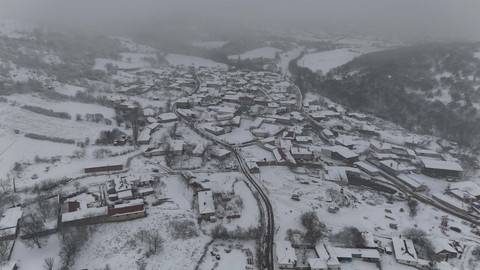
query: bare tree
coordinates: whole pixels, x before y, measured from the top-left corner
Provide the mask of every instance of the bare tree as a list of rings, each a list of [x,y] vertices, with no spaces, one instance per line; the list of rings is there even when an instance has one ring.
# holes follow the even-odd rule
[[[44,260],[43,269],[46,270],[53,270],[55,261],[54,258],[50,257],[49,257]]]
[[[413,199],[409,199],[407,203],[409,208],[410,213],[410,217],[415,217],[417,214],[418,201],[417,201]]]
[[[24,234],[29,236],[31,241],[40,249],[42,244],[40,240],[39,233],[40,233],[46,229],[44,224],[44,220],[40,215],[36,214],[29,214],[23,218],[22,223],[21,229]]]
[[[326,230],[325,224],[319,221],[319,219],[316,213],[317,212],[309,211],[311,212],[302,213],[301,218],[302,225],[304,225],[307,230],[305,234],[305,240],[306,240],[311,243],[315,243],[324,235],[324,231]]]
[[[36,209],[37,211],[43,219],[45,221],[51,219],[56,219],[59,207],[59,204],[57,199],[55,198],[51,199],[53,198],[48,199],[44,198],[46,199],[41,199],[38,201]]]
[[[11,244],[10,246],[10,241],[0,241],[0,262],[6,261],[8,259],[10,252]],[[2,237],[6,236],[6,234],[5,232],[1,232],[0,235],[0,237]]]
[[[434,255],[433,245],[431,241],[427,238],[427,233],[424,231],[420,229],[415,228],[411,228],[404,231],[404,236],[407,238],[412,240],[418,253],[419,257],[424,258],[431,260],[433,261],[435,253]]]
[[[150,232],[147,236],[147,243],[149,246],[149,248],[152,253],[155,253],[163,248],[162,247],[164,241],[162,237],[160,235],[158,231],[153,231],[155,232]]]
[[[143,229],[136,234],[137,238],[148,245],[148,248],[151,253],[155,253],[160,250],[162,249],[163,244],[164,240],[163,239],[158,231],[150,231]]]
[[[62,270],[70,269],[70,266],[73,264],[75,256],[81,248],[88,239],[89,235],[87,228],[88,227],[82,226],[81,227],[71,228],[62,231],[62,249],[60,253],[60,256],[62,260]]]
[[[11,180],[8,178],[2,179],[4,178],[0,179],[0,187],[4,193],[8,192],[9,190],[11,185],[10,184]]]

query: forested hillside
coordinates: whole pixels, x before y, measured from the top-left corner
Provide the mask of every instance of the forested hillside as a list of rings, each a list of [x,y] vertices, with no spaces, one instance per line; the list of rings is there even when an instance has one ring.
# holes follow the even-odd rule
[[[480,147],[480,119],[479,115],[480,103],[480,43],[455,43],[453,44],[427,44],[389,50],[363,55],[340,67],[326,74],[314,73],[308,69],[298,67],[293,60],[290,67],[296,76],[296,81],[303,91],[316,91],[329,98],[353,109],[375,114],[395,122],[416,132],[431,134],[456,141],[465,146],[472,146],[476,148]]]

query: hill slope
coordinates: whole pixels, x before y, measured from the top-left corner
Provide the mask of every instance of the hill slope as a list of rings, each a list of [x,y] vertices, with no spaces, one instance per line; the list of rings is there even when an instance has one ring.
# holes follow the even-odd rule
[[[317,91],[323,95],[356,110],[372,113],[393,121],[416,132],[430,134],[456,141],[465,146],[480,147],[480,119],[479,115],[480,103],[480,60],[477,56],[480,49],[480,44],[474,43],[457,43],[453,44],[427,44],[372,53],[361,56],[334,70],[325,75],[317,74],[307,69],[298,67],[292,61],[291,68],[297,76],[297,83],[303,91]]]

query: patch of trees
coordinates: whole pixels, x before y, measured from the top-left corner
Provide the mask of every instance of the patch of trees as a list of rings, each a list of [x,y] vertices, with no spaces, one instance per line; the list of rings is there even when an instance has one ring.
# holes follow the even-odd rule
[[[305,228],[306,229],[306,233],[304,235],[304,240],[307,242],[314,244],[324,236],[326,232],[326,227],[324,223],[320,221],[315,211],[309,211],[311,212],[306,212],[301,215],[300,218],[302,224]]]
[[[155,230],[148,230],[142,229],[135,235],[137,239],[138,239],[143,243],[147,244],[148,251],[146,254],[147,258],[148,257],[152,254],[154,254],[162,250],[164,241],[159,232]]]
[[[424,231],[420,229],[415,228],[411,228],[404,231],[404,236],[407,238],[412,240],[417,251],[419,257],[422,258],[430,260],[434,260],[435,251],[434,253],[434,251],[432,242],[427,238],[427,233]]]
[[[231,231],[228,231],[223,225],[219,224],[213,228],[211,232],[211,235],[213,239],[220,239],[224,240],[228,239],[245,240],[256,240],[261,239],[262,235],[262,232],[261,227],[250,227],[246,229],[237,226],[235,230]]]
[[[111,130],[105,130],[100,132],[99,137],[95,142],[95,144],[100,145],[109,145],[113,144],[114,141],[120,138],[125,135],[123,132],[116,128],[115,128]]]
[[[80,250],[90,237],[90,233],[86,226],[80,226],[76,227],[67,228],[63,229],[61,233],[61,241],[62,247],[60,252],[61,264],[61,270],[66,270],[70,269],[74,262],[75,258]]]
[[[473,258],[476,261],[480,261],[480,246],[476,245],[478,246],[475,246],[472,252]]]
[[[417,215],[418,201],[417,201],[413,199],[409,199],[407,202],[407,204],[409,208],[410,217],[415,217]]]
[[[65,112],[56,112],[50,109],[51,110],[40,107],[26,105],[22,107],[22,108],[27,110],[33,112],[47,116],[63,119],[71,119],[71,115]]]
[[[448,140],[455,141],[464,146],[480,146],[480,116],[477,109],[471,104],[476,100],[480,100],[480,94],[472,86],[471,81],[466,80],[465,76],[479,76],[480,60],[473,58],[473,52],[478,51],[479,45],[475,43],[466,44],[429,44],[384,51],[363,55],[340,67],[326,74],[316,73],[306,68],[298,67],[295,60],[290,63],[290,71],[296,75],[296,83],[303,92],[318,91],[323,95],[351,109],[377,115],[401,125],[417,133],[423,133],[438,136]],[[448,88],[453,100],[450,104],[428,99],[439,93],[432,91],[440,88]],[[435,76],[444,72],[448,72],[453,75],[437,82]]]
[[[362,234],[357,228],[353,227],[344,227],[341,231],[333,235],[332,240],[346,247],[358,248],[365,247],[366,243],[366,242]]]
[[[44,140],[59,143],[71,144],[75,144],[75,140],[71,139],[67,139],[55,137],[46,136],[33,133],[26,133],[24,136],[28,138],[39,140]]]
[[[87,113],[83,118],[82,115],[78,114],[76,116],[76,121],[81,121],[83,120],[98,123],[102,122],[106,124],[106,125],[110,125],[112,124],[112,120],[109,119],[104,117],[103,114],[98,113],[94,114],[91,114]]]
[[[111,156],[113,152],[109,149],[103,148],[99,148],[93,152],[93,156],[97,159],[102,159],[106,157],[110,157]]]
[[[42,248],[43,243],[42,242],[40,236],[41,233],[46,230],[45,224],[45,220],[40,214],[36,213],[32,213],[28,215],[23,217],[21,222],[21,226],[20,226],[22,233],[29,236],[27,243],[30,243],[30,245],[34,245],[38,247],[38,248]]]
[[[173,220],[169,222],[170,231],[173,238],[176,239],[188,239],[196,237],[199,235],[195,222],[191,220],[184,219],[182,220]]]

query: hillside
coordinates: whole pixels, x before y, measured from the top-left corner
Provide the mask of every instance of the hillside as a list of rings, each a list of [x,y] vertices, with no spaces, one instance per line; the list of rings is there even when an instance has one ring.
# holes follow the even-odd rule
[[[296,71],[297,83],[304,91],[317,92],[352,109],[371,113],[393,121],[416,132],[435,135],[458,142],[462,145],[479,147],[480,120],[479,116],[480,102],[480,61],[478,54],[480,45],[475,43],[457,43],[453,44],[427,44],[382,51],[363,55],[338,68],[333,70],[325,75],[315,73],[308,69],[298,67],[295,63],[291,62],[291,70]]]

